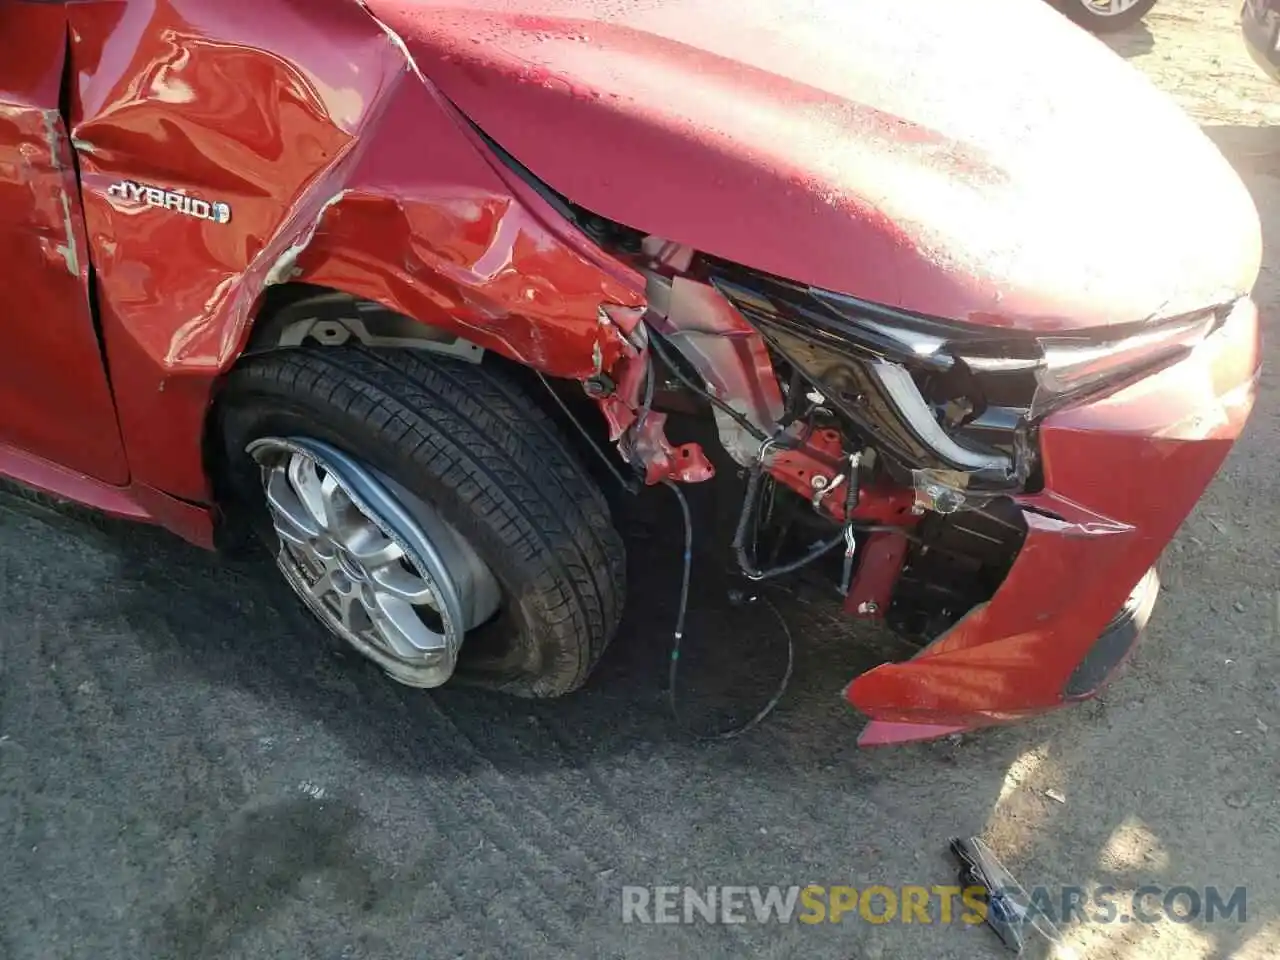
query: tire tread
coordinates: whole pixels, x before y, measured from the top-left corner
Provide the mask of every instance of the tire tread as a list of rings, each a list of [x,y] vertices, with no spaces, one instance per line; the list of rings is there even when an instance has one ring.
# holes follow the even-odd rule
[[[613,527],[604,496],[568,446],[556,425],[503,370],[405,351],[306,346],[245,359],[229,376],[224,395],[235,398],[300,396],[322,404],[342,421],[343,428],[368,430],[380,446],[395,451],[409,469],[431,475],[469,515],[463,529],[501,551],[517,573],[523,600],[537,612],[538,646],[547,652],[541,675],[512,677],[491,684],[514,694],[553,697],[579,687],[603,653],[620,620],[625,592],[625,557],[621,538]]]

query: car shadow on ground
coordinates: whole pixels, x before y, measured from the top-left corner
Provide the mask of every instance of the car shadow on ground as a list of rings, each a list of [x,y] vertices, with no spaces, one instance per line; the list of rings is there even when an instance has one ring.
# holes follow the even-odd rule
[[[646,491],[621,523],[629,533],[628,598],[623,624],[593,677],[581,692],[553,701],[530,701],[459,685],[428,692],[400,687],[359,656],[332,641],[282,584],[267,553],[230,561],[198,550],[157,529],[101,518],[85,518],[1,494],[4,507],[50,523],[110,554],[120,574],[109,592],[83,596],[83,619],[97,630],[116,630],[135,636],[168,664],[214,684],[237,686],[258,696],[286,703],[352,741],[364,758],[420,770],[425,760],[415,732],[444,723],[469,727],[486,763],[520,765],[539,762],[517,742],[504,749],[505,732],[546,728],[573,757],[628,749],[640,744],[679,744],[701,750],[694,733],[711,733],[746,721],[772,696],[786,670],[788,639],[794,643],[795,669],[774,724],[821,727],[821,749],[833,761],[853,743],[861,721],[840,695],[848,679],[887,659],[909,656],[915,649],[884,631],[857,624],[842,615],[835,589],[805,582],[749,592],[735,603],[729,593],[746,585],[708,552],[705,516],[714,510],[714,493],[694,492],[695,564],[677,688],[683,727],[669,713],[666,688],[681,575],[682,539],[678,504],[664,488]],[[447,763],[470,766],[466,753],[448,753]]]
[[[1139,23],[1124,30],[1109,34],[1103,34],[1098,37],[1117,54],[1126,58],[1144,55],[1151,52],[1155,45],[1154,35],[1144,21]]]
[[[1243,176],[1253,175],[1280,176],[1280,128],[1272,126],[1254,126],[1205,124],[1202,129]],[[1280,97],[1280,85],[1276,93]]]

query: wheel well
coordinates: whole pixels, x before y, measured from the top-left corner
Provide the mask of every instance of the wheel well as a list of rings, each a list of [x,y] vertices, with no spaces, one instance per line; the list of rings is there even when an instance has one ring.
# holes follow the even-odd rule
[[[482,348],[451,331],[426,324],[372,302],[332,288],[296,282],[272,286],[266,291],[240,359],[277,350],[295,349],[308,345],[330,348],[359,344],[376,349],[418,350],[445,355],[460,361],[504,368],[524,390],[531,402],[558,423],[588,470],[594,474],[601,466],[586,445],[590,443],[614,457],[606,423],[595,405],[576,383],[548,379],[546,383],[572,412],[572,420],[531,367]],[[220,515],[219,544],[232,551],[247,538],[236,505],[226,482],[227,467],[218,434],[219,396],[215,393],[206,417],[203,446],[206,470]],[[589,434],[585,438],[578,424]]]
[[[472,362],[480,362],[486,353],[481,347],[450,331],[426,324],[391,310],[382,305],[333,289],[302,283],[288,283],[269,288],[260,308],[244,353],[249,354],[311,342],[321,346],[337,346],[354,341],[373,347],[419,349],[448,355]]]

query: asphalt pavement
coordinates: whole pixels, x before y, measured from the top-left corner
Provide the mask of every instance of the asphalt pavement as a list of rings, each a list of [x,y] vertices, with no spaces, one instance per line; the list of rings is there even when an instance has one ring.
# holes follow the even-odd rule
[[[1279,817],[1280,610],[1278,606],[1280,354],[1272,336],[1260,399],[1244,439],[1161,563],[1165,591],[1141,651],[1101,701],[1026,723],[938,744],[860,752],[853,744],[861,722],[839,697],[846,680],[891,652],[892,638],[850,629],[820,597],[792,596],[779,605],[797,641],[796,677],[779,710],[758,730],[730,744],[696,742],[672,724],[663,696],[679,555],[661,529],[675,514],[663,491],[650,495],[655,522],[631,544],[635,591],[623,630],[588,689],[562,701],[536,704],[464,689],[419,693],[396,687],[356,657],[334,655],[253,560],[227,566],[157,530],[70,517],[4,497],[0,509],[0,960],[188,958],[720,957],[803,958],[1000,957],[990,931],[961,924],[869,923],[855,915],[838,924],[623,924],[621,891],[625,885],[935,885],[955,882],[945,843],[952,834],[983,834],[1024,885],[1246,887],[1245,920],[1071,925],[1066,935],[1081,957],[1259,958],[1280,955]],[[1258,292],[1270,334],[1280,302],[1280,93],[1256,76],[1233,31],[1234,5],[1165,0],[1147,26],[1115,43],[1185,104],[1238,164],[1264,216],[1269,258]],[[768,616],[715,603],[706,582],[695,594],[685,692],[693,722],[710,726],[757,704],[784,663],[781,635]],[[1141,175],[1104,156],[1098,175]]]

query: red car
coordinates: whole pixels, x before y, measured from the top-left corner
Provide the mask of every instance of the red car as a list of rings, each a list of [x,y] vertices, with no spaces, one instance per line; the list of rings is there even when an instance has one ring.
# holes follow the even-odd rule
[[[0,473],[27,485],[215,547],[256,529],[272,546],[280,571],[324,625],[405,684],[430,688],[456,675],[525,696],[557,696],[582,685],[613,634],[624,602],[624,546],[591,469],[601,459],[629,485],[719,482],[740,516],[731,550],[747,577],[822,576],[851,619],[886,620],[919,642],[915,655],[856,676],[845,696],[870,719],[863,743],[921,739],[1034,714],[1093,694],[1128,653],[1156,598],[1155,561],[1221,464],[1250,410],[1259,366],[1258,318],[1250,296],[1261,258],[1258,219],[1246,189],[1196,126],[1121,61],[1041,3],[988,0],[993,29],[955,0],[738,5],[728,0],[4,0],[0,5],[0,245],[6,318],[0,358]],[[1100,157],[1122,156],[1143,178],[1098,176]]]

